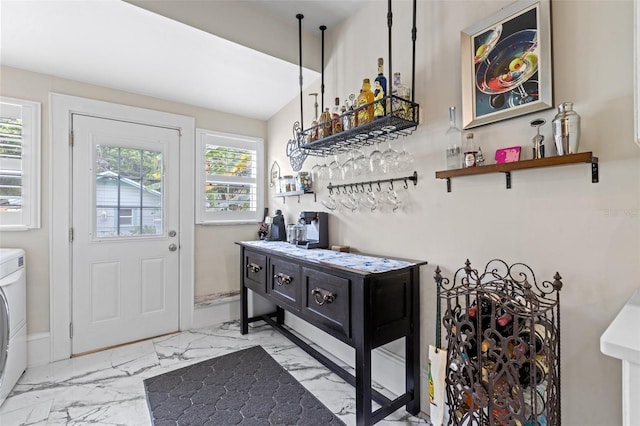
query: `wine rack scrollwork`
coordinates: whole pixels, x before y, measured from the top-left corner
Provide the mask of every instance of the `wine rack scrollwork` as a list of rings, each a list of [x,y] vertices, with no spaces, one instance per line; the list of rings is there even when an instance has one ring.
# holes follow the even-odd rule
[[[449,425],[489,425],[493,426],[520,425],[560,425],[560,307],[559,293],[562,287],[561,277],[557,272],[551,281],[538,282],[532,269],[523,263],[508,264],[495,258],[480,272],[472,267],[468,260],[464,266],[456,271],[452,280],[443,276],[438,267],[434,278],[439,288],[442,333],[446,336],[447,362],[445,385],[449,409]]]

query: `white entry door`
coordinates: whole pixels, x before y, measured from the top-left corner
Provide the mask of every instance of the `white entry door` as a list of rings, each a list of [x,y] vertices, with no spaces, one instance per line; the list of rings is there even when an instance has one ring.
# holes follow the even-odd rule
[[[72,355],[177,331],[179,324],[179,130],[74,114],[72,118],[73,128],[72,171]]]

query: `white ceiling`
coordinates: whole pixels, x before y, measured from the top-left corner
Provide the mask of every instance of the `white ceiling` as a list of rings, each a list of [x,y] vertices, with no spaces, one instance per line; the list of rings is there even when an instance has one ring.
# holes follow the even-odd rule
[[[299,94],[299,65],[270,56],[119,0],[45,1],[1,1],[0,8],[0,62],[4,65],[155,97],[263,120],[267,120]],[[364,1],[344,1],[349,7],[335,7],[336,2],[250,0],[253,11],[291,22],[292,10],[306,14],[303,25],[317,30],[318,22],[333,26],[357,9]],[[304,68],[303,79],[306,87],[320,75]]]

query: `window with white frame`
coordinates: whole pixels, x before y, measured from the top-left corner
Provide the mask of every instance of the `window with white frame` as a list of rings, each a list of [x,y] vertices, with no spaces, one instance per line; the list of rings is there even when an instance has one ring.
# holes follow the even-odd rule
[[[264,143],[262,139],[201,129],[196,129],[197,150],[196,161],[196,224],[204,224],[249,223],[262,221],[264,201]]]
[[[41,110],[40,103],[0,96],[0,230],[26,230],[40,227],[40,118]]]

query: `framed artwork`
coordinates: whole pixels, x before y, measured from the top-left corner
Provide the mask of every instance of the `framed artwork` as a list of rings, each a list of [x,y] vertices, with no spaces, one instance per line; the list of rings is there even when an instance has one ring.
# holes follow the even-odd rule
[[[461,34],[462,98],[463,129],[467,129],[519,116],[546,109],[553,108],[553,89],[552,85],[550,0],[521,0],[506,7],[495,14],[463,30]]]
[[[639,77],[640,69],[640,5],[638,0],[634,0],[634,4],[635,12],[634,33],[635,59],[634,86],[635,84],[635,101],[634,103],[635,107],[634,111],[635,135],[635,141],[640,147],[640,75]]]

